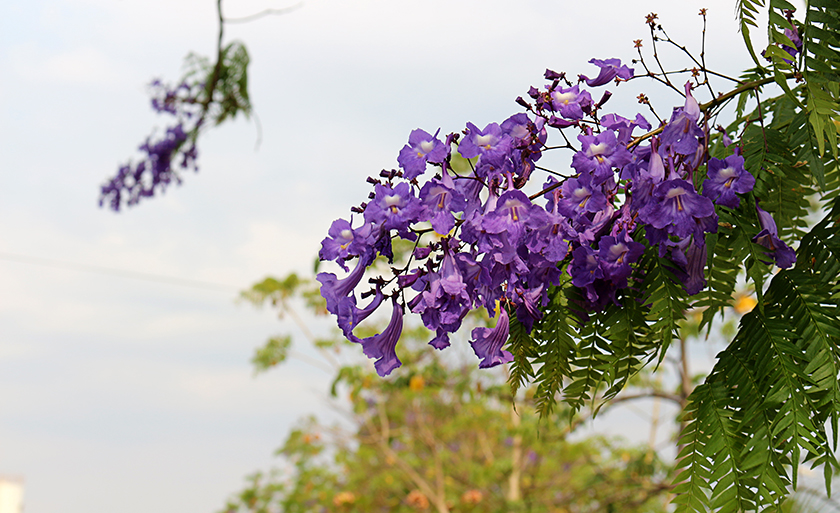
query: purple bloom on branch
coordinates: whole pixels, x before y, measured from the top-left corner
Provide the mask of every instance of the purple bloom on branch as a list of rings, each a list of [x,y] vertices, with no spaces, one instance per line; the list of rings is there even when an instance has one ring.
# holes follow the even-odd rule
[[[395,369],[401,366],[401,362],[398,358],[395,351],[395,347],[400,337],[403,326],[403,310],[394,297],[392,315],[388,326],[379,334],[361,340],[363,351],[366,356],[377,359],[375,363],[375,368],[378,374],[383,377],[388,375]]]
[[[502,133],[500,126],[496,123],[490,123],[482,130],[478,129],[474,124],[467,122],[467,133],[458,148],[459,153],[465,158],[470,159],[481,155],[484,163],[500,166],[505,157],[507,157],[511,147],[511,137]]]
[[[481,368],[487,368],[512,361],[514,356],[509,352],[501,349],[504,344],[507,340],[509,335],[509,318],[505,307],[499,306],[500,314],[495,328],[476,328],[472,330],[472,338],[471,345],[477,357],[481,359],[479,366]]]
[[[632,271],[630,264],[638,260],[644,251],[644,245],[631,240],[625,235],[617,237],[609,236],[602,236],[599,242],[598,258],[605,278],[609,280],[618,287],[622,288],[626,287],[627,279],[630,275]]]
[[[708,163],[708,179],[703,182],[703,195],[716,203],[733,209],[739,206],[740,200],[735,193],[743,194],[751,191],[755,184],[755,178],[744,168],[744,157],[737,155],[731,155],[722,160],[712,157]]]
[[[463,211],[466,207],[466,201],[462,193],[456,189],[453,180],[444,169],[441,180],[433,179],[424,185],[420,193],[420,199],[422,203],[422,209],[419,220],[424,221],[430,221],[435,232],[442,235],[449,233],[455,225],[454,213]]]
[[[675,179],[665,181],[655,187],[653,192],[653,196],[641,211],[639,217],[644,223],[649,224],[658,229],[667,229],[669,234],[682,238],[692,234],[696,226],[696,219],[712,216],[714,212],[714,206],[710,200],[697,194],[692,185],[684,180]]]
[[[571,263],[568,268],[568,272],[572,279],[573,286],[584,287],[593,283],[596,279],[603,278],[603,272],[599,264],[599,260],[597,254],[588,246],[580,246],[573,251],[573,258]]]
[[[134,168],[130,163],[119,168],[117,175],[100,188],[100,207],[108,200],[113,211],[118,211],[122,205],[124,194],[128,196],[126,204],[130,206],[137,204],[141,199],[152,196],[158,191],[164,191],[173,181],[177,184],[181,181],[173,167],[179,154],[181,158],[177,165],[183,169],[191,168],[197,172],[197,150],[193,141],[189,141],[182,123],[167,128],[163,138],[153,142],[150,136],[139,148],[146,156]]]
[[[515,147],[522,147],[523,143],[526,147],[530,143],[536,143],[535,149],[539,149],[539,144],[544,143],[547,137],[547,133],[544,127],[545,120],[542,118],[537,118],[536,122],[532,121],[526,113],[518,113],[505,120],[500,126],[501,131],[512,138]]]
[[[637,127],[647,130],[652,129],[650,124],[639,112],[636,116],[634,120],[630,120],[616,114],[612,113],[606,115],[601,118],[601,124],[609,130],[614,130],[618,132],[618,142],[623,145],[627,145],[631,140],[633,130]]]
[[[765,254],[776,262],[776,265],[781,268],[788,268],[795,263],[796,257],[794,250],[792,249],[779,239],[776,225],[774,220],[770,214],[759,207],[756,199],[756,206],[759,222],[762,229],[752,240],[754,242],[766,248]]]
[[[559,201],[557,207],[558,211],[574,220],[587,212],[594,213],[605,209],[607,205],[607,199],[600,187],[592,185],[592,180],[590,174],[582,174],[577,178],[570,178],[565,181],[561,187],[562,197]]]
[[[614,176],[613,168],[622,166],[630,162],[631,158],[630,154],[623,145],[619,144],[613,131],[609,130],[597,135],[579,135],[578,139],[581,143],[581,150],[574,155],[571,166],[581,173],[592,173],[594,184],[599,185]]]
[[[350,295],[354,288],[358,285],[362,278],[367,267],[373,259],[372,253],[368,253],[360,258],[355,268],[348,276],[343,279],[338,279],[336,275],[332,273],[319,273],[316,278],[322,285],[320,289],[321,295],[325,298],[327,305],[327,310],[331,313],[338,315],[339,311],[339,301],[344,298]]]
[[[344,261],[352,256],[357,256],[363,254],[369,250],[372,243],[371,230],[372,226],[367,223],[356,230],[352,229],[351,223],[343,219],[337,219],[331,226],[328,232],[329,236],[322,241],[322,247],[319,253],[319,257],[321,261],[334,260],[346,270],[348,270]]]
[[[802,49],[803,45],[796,26],[793,26],[792,29],[788,28],[784,30],[784,34],[794,44],[794,48],[786,44],[780,45],[782,49],[791,56],[791,59],[782,59],[788,64],[793,64],[793,60]],[[763,57],[765,52],[762,52]]]
[[[364,212],[365,220],[370,223],[381,224],[384,230],[397,230],[401,236],[413,240],[412,235],[408,230],[409,225],[417,221],[420,211],[419,201],[414,195],[408,183],[403,182],[392,188],[388,185],[380,184],[375,185],[375,195],[372,201],[367,206]]]
[[[665,243],[671,247],[671,260],[680,267],[674,270],[676,275],[682,282],[683,287],[690,297],[706,288],[706,278],[705,274],[706,266],[706,259],[708,255],[705,242],[701,240],[698,244],[696,237],[687,237],[675,243],[669,241]]]
[[[400,152],[397,160],[399,164],[404,170],[404,178],[409,181],[417,177],[425,171],[427,162],[438,163],[443,163],[449,152],[449,146],[441,142],[437,137],[439,130],[433,136],[421,129],[415,129],[410,134],[408,143]]]
[[[588,62],[595,65],[600,68],[600,73],[596,78],[590,79],[584,75],[580,75],[581,79],[585,80],[588,86],[593,87],[603,85],[611,81],[617,77],[623,80],[628,80],[634,76],[634,70],[622,64],[619,59],[608,59],[604,60],[592,59]]]
[[[451,249],[446,249],[439,271],[427,274],[424,279],[425,288],[410,305],[412,311],[420,314],[425,326],[430,329],[452,333],[459,328],[464,317],[472,306],[472,300],[467,291],[460,268],[457,263]],[[443,347],[443,342],[448,341],[448,337],[442,339],[439,332],[437,337],[433,341],[439,349]]]
[[[590,94],[586,91],[581,92],[577,84],[569,88],[560,88],[556,89],[550,93],[552,108],[564,118],[575,120],[581,120],[584,116],[584,108],[591,109],[592,101]]]
[[[379,306],[384,298],[382,291],[378,287],[375,296],[370,302],[367,307],[360,309],[356,307],[356,301],[354,296],[350,296],[341,298],[338,303],[338,325],[347,339],[353,342],[361,342],[353,333],[353,329],[360,323],[374,312]]]
[[[699,105],[691,94],[691,82],[685,83],[686,99],[684,107],[674,110],[670,122],[665,126],[660,139],[662,147],[669,148],[678,154],[686,156],[696,154],[699,145],[699,141],[704,135],[704,131],[697,125],[700,114]]]
[[[527,227],[534,228],[539,228],[547,224],[548,219],[544,210],[540,207],[531,203],[530,199],[523,193],[517,190],[510,190],[500,196],[495,210],[485,215],[481,226],[489,233],[494,234],[506,233],[511,242],[518,245],[519,241],[524,234]]]

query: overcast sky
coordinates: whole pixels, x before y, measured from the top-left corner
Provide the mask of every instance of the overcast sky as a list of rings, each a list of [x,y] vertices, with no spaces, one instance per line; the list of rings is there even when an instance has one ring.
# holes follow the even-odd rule
[[[540,82],[544,68],[594,75],[589,58],[633,58],[632,40],[647,36],[644,15],[654,10],[673,36],[697,51],[700,39],[699,7],[708,7],[707,63],[732,74],[749,64],[734,23],[734,2],[487,0],[308,0],[294,13],[226,27],[226,40],[241,39],[251,52],[250,93],[264,132],[257,152],[255,123],[240,120],[208,132],[199,142],[199,173],[186,175],[183,185],[118,215],[97,207],[98,188],[163,120],[150,111],[145,85],[153,78],[178,79],[183,56],[192,51],[211,56],[217,31],[214,0],[3,0],[0,21],[0,408],[0,472],[26,478],[26,513],[172,513],[217,511],[247,473],[266,466],[294,420],[307,413],[327,413],[325,393],[330,375],[298,363],[254,379],[248,361],[255,347],[275,332],[293,331],[270,312],[234,302],[238,290],[269,274],[307,273],[329,224],[367,196],[365,177],[392,166],[411,129],[456,131],[469,121],[481,126],[519,111],[513,100]],[[219,284],[218,291],[47,265],[45,260]],[[224,14],[233,18],[292,4],[272,0],[226,0]],[[617,89],[610,106],[629,118],[634,114],[635,84]],[[670,106],[677,97],[645,85],[648,95]],[[687,65],[670,52],[672,68]]]

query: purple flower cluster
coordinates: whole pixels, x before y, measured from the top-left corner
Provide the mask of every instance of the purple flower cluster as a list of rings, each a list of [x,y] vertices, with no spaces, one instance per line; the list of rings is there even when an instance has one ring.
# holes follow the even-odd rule
[[[546,70],[546,88],[529,90],[533,104],[521,98],[516,100],[529,111],[481,127],[467,122],[465,131],[442,138],[419,129],[412,131],[397,160],[401,169],[385,171],[367,180],[375,186],[369,201],[353,209],[363,219],[335,220],[322,244],[320,259],[334,261],[348,272],[347,261],[358,260],[350,274],[341,280],[334,273],[320,273],[321,292],[347,339],[362,344],[365,354],[376,359],[376,369],[383,377],[401,364],[394,349],[401,333],[405,309],[419,315],[427,328],[435,332],[430,344],[439,350],[447,347],[469,311],[483,307],[492,316],[499,316],[495,328],[474,328],[471,344],[483,368],[510,361],[513,356],[502,348],[509,335],[511,314],[529,331],[542,317],[550,286],[559,284],[564,271],[581,291],[581,311],[593,313],[618,300],[617,293],[629,285],[634,265],[647,249],[669,259],[686,292],[694,295],[705,287],[706,234],[716,232],[718,225],[715,204],[734,209],[756,182],[737,153],[722,160],[706,158],[708,129],[700,120],[701,110],[686,83],[686,100],[657,131],[633,138],[634,130],[651,131],[651,124],[640,114],[630,119],[611,113],[602,116],[598,111],[611,95],[607,91],[597,104],[582,84],[592,87],[632,78],[634,72],[616,59],[591,60],[601,71],[594,80],[581,75],[578,85],[568,82],[563,74]],[[577,131],[576,146],[564,132],[565,147],[572,149],[572,176],[550,176],[538,192],[529,196],[524,192],[547,146],[548,128]],[[393,264],[392,240],[396,237],[415,242],[406,266],[392,269],[393,277],[370,279],[371,288],[360,295],[368,303],[362,306],[354,293],[368,267],[381,255]],[[360,340],[352,331],[390,296],[392,319],[381,334]],[[755,239],[780,266],[791,265],[793,252],[778,239],[772,219]],[[451,165],[454,151],[471,163],[469,171],[456,172]],[[700,193],[696,188],[698,168],[707,163],[708,174]],[[433,171],[424,183],[420,181],[431,165]]]
[[[170,115],[176,118],[175,122],[165,130],[162,136],[156,139],[150,137],[138,148],[144,155],[136,164],[130,162],[119,167],[117,174],[101,187],[99,203],[101,207],[107,202],[112,210],[119,211],[124,204],[131,206],[148,197],[152,197],[158,191],[164,191],[169,184],[181,181],[176,169],[197,171],[197,151],[194,134],[201,122],[199,113],[202,107],[197,99],[204,85],[199,83],[190,85],[184,82],[174,87],[168,87],[159,80],[155,80],[150,85],[152,97],[150,106],[158,113]]]

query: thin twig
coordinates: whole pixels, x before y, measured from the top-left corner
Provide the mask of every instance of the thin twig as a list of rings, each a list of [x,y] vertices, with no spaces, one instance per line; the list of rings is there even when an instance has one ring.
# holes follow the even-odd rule
[[[273,15],[280,15],[288,13],[298,9],[303,6],[304,2],[302,1],[287,8],[277,9],[267,9],[258,13],[244,17],[232,18],[223,19],[225,23],[247,23],[266,16]]]
[[[703,20],[703,25],[701,47],[701,52],[700,56],[701,60],[701,69],[703,70],[706,83],[713,98],[717,95],[712,88],[708,76],[708,70],[706,69],[705,58],[705,53],[706,31],[707,25],[706,12],[704,8],[701,12]]]

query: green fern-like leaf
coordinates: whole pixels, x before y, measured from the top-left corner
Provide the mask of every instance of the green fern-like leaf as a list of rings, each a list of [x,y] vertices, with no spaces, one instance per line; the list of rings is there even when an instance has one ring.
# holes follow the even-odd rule
[[[544,317],[536,328],[536,334],[540,341],[539,355],[534,362],[539,365],[534,381],[537,386],[534,399],[536,404],[536,410],[540,416],[547,416],[551,414],[555,407],[558,395],[563,387],[564,379],[572,373],[571,364],[575,355],[576,346],[575,339],[576,331],[573,326],[574,322],[565,305],[565,297],[560,288],[555,288],[549,293],[550,301],[544,311]]]
[[[572,371],[569,376],[569,381],[563,391],[563,400],[570,405],[572,414],[580,410],[584,404],[591,401],[595,393],[604,382],[603,362],[608,358],[609,341],[604,338],[602,334],[603,329],[597,316],[581,327],[578,333],[578,341],[575,356],[572,362]],[[570,289],[569,294],[573,296],[578,292]]]
[[[517,318],[515,313],[510,313],[510,318],[509,339],[505,348],[513,355],[513,360],[509,365],[510,373],[508,381],[511,388],[511,392],[514,397],[520,388],[529,383],[531,379],[535,376],[531,360],[539,355],[538,344],[528,332],[526,328]]]
[[[757,27],[756,21],[756,17],[759,8],[763,8],[765,4],[764,0],[736,0],[736,15],[739,22],[739,28],[747,48],[753,60],[758,67],[762,66],[755,52],[750,36],[750,27]]]
[[[642,289],[648,291],[648,295],[645,299],[646,304],[650,305],[646,317],[651,324],[649,329],[652,336],[662,344],[659,350],[660,360],[664,357],[674,338],[679,338],[679,322],[684,319],[684,313],[688,308],[687,297],[685,292],[679,284],[679,280],[674,274],[668,261],[648,252],[639,266],[646,271]]]

